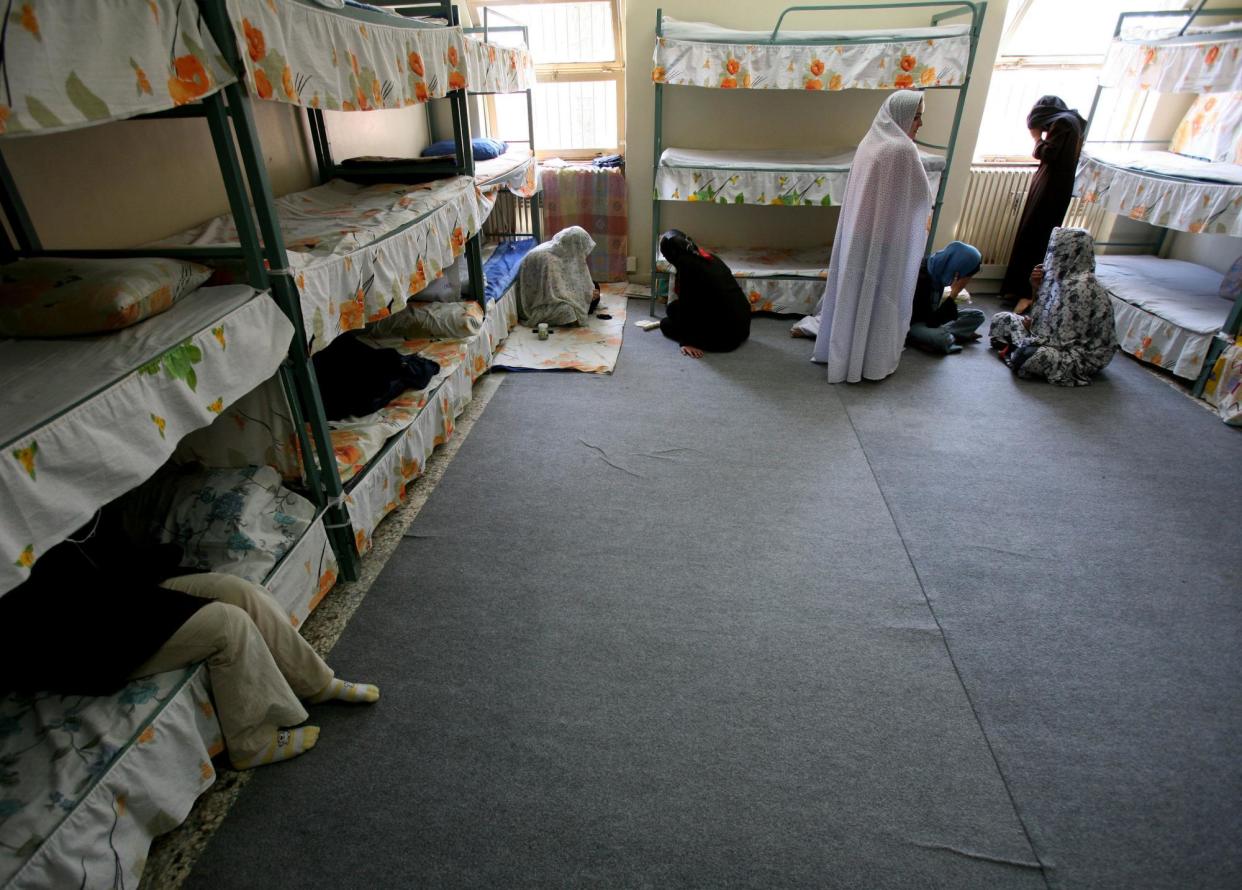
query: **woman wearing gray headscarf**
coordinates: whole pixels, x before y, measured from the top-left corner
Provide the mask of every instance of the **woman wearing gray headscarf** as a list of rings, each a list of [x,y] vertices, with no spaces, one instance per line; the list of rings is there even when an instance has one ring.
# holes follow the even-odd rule
[[[884,379],[896,370],[911,322],[913,292],[926,240],[932,198],[930,184],[913,139],[921,125],[922,97],[917,91],[901,90],[888,96],[854,155],[836,230],[824,295],[815,315],[800,320],[791,332],[795,336],[817,337],[812,361],[826,365],[829,383]]]
[[[1021,378],[1045,378],[1050,383],[1063,386],[1085,385],[1110,362],[1117,348],[1114,319],[1110,294],[1095,278],[1094,244],[1090,234],[1085,229],[1057,227],[1053,230],[1043,264],[1036,267],[1030,282],[1038,291],[1028,317],[1004,311],[993,316],[989,332],[992,346],[1004,362]]]
[[[1000,290],[1001,296],[1017,300],[1015,311],[1022,313],[1029,307],[1032,294],[1029,282],[1031,270],[1044,254],[1053,228],[1061,224],[1069,205],[1087,120],[1057,96],[1045,95],[1036,102],[1027,117],[1028,129],[1035,140],[1033,155],[1040,163],[1031,181],[1011,252],[1011,258]]]

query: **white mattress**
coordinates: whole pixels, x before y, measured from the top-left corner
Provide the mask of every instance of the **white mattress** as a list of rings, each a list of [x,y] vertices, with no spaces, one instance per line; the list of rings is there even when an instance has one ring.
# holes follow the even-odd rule
[[[1138,256],[1101,256],[1097,258],[1097,278],[1119,299],[1143,309],[1184,329],[1198,334],[1213,334],[1221,329],[1233,304],[1218,295],[1223,275],[1208,268],[1184,261],[1142,255]]]
[[[19,459],[0,462],[0,594],[22,582],[35,559],[89,519],[97,508],[146,480],[170,455],[181,437],[212,422],[222,410],[275,374],[292,338],[293,327],[270,297],[243,286],[199,289],[162,314],[107,336],[58,340],[0,340],[0,416],[5,417],[2,448]]]
[[[864,30],[786,30],[783,24],[778,37],[779,43],[818,44],[833,44],[864,40],[878,42],[895,42],[911,40],[924,40],[969,35],[969,26],[964,24],[935,27],[919,27]],[[687,41],[742,44],[767,43],[772,37],[772,28],[756,31],[731,29],[704,22],[688,22],[666,17],[662,20],[662,37]]]
[[[1096,161],[1118,167],[1171,178],[1204,183],[1218,183],[1242,186],[1242,165],[1220,162],[1212,162],[1167,151],[1137,150],[1099,146],[1091,146],[1088,153]]]
[[[771,248],[703,247],[726,263],[735,278],[766,278],[797,277],[825,279],[831,254],[831,245],[804,248]],[[662,255],[658,259],[657,268],[661,271],[671,271],[671,266]]]
[[[754,150],[724,149],[720,150],[668,148],[661,155],[659,163],[661,167],[716,170],[726,170],[732,172],[777,172],[848,173],[856,150],[852,149],[828,152],[812,152],[796,149],[766,149]],[[945,157],[919,152],[925,168],[929,171],[943,171]]]
[[[504,188],[518,195],[529,197],[539,190],[539,167],[530,149],[511,148],[496,158],[475,163],[475,179],[481,189],[487,190],[491,189]]]

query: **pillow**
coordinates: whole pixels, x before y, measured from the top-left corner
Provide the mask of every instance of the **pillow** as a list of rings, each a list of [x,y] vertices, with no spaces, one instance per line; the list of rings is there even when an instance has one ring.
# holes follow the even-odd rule
[[[1213,162],[1242,163],[1242,92],[1203,94],[1198,96],[1179,124],[1170,144],[1170,151]]]
[[[174,302],[202,285],[213,273],[207,267],[194,263],[164,258],[108,259],[38,258],[21,260],[0,267],[0,337],[56,337],[102,333],[124,328],[169,309]]]
[[[378,338],[398,337],[405,340],[426,338],[441,339],[466,339],[481,330],[484,317],[481,307],[476,302],[427,302],[411,301],[405,309],[368,328],[367,333]]]
[[[504,141],[490,138],[480,137],[472,139],[472,145],[474,160],[479,161],[492,159],[504,153],[508,147]],[[434,142],[423,149],[421,153],[422,157],[453,155],[455,151],[455,142],[451,139]]]
[[[1223,278],[1219,290],[1219,295],[1232,303],[1242,294],[1242,256],[1239,256],[1234,262]]]
[[[177,543],[184,551],[182,566],[232,574],[259,584],[299,539],[315,518],[316,510],[311,502],[283,487],[278,473],[269,466],[252,466],[238,469],[208,469],[169,480],[168,508],[159,526],[161,543]]]

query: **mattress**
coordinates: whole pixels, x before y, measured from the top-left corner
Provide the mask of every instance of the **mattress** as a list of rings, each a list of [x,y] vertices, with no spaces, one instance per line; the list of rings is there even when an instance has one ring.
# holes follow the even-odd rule
[[[520,149],[510,146],[507,151],[495,158],[475,163],[475,178],[480,188],[486,191],[502,188],[522,197],[530,197],[539,191],[539,166],[530,149]]]
[[[834,206],[842,201],[855,150],[816,153],[799,150],[717,150],[668,148],[661,154],[655,180],[656,197],[661,200],[739,204],[758,204],[792,206]],[[935,193],[944,165],[944,156],[919,152]]]
[[[464,43],[466,66],[466,77],[469,90],[474,93],[514,93],[533,88],[536,80],[533,58],[525,47],[509,47],[490,42],[485,42],[478,36],[467,34]]]
[[[1192,380],[1198,377],[1212,339],[1224,323],[1233,304],[1218,295],[1222,276],[1210,269],[1189,262],[1146,256],[1099,256],[1097,260],[1097,277],[1112,293],[1118,339],[1122,349],[1135,357],[1168,370],[1180,377]]]
[[[467,359],[456,364],[453,370],[430,395],[425,404],[399,434],[391,436],[362,472],[347,487],[346,508],[353,526],[358,553],[365,553],[371,548],[373,532],[381,520],[401,503],[408,483],[422,474],[427,459],[437,446],[447,441],[454,432],[456,419],[472,399],[472,382],[490,365],[499,346],[517,323],[517,303],[512,288],[501,300],[490,307],[482,329],[472,340]],[[460,341],[442,341],[448,345]]]
[[[178,0],[151,0],[147,3],[91,3],[75,6],[73,15],[62,15],[50,5],[26,4],[12,8],[12,29],[7,29],[4,42],[6,106],[0,136],[10,137],[67,130],[162,111],[208,96],[236,80],[203,22],[196,5]],[[116,52],[83,52],[83,47],[114,47]]]
[[[478,231],[491,208],[492,199],[475,187],[473,178],[460,176],[414,185],[391,184],[358,185],[339,180],[279,198],[274,202],[287,249],[289,266],[298,288],[305,327],[312,353],[322,349],[338,335],[389,315],[463,254],[466,240]],[[227,214],[161,242],[166,245],[235,245],[240,242],[231,216]]]
[[[2,449],[16,458],[0,464],[0,583],[0,593],[24,581],[32,564],[45,551],[90,519],[97,508],[143,482],[170,456],[181,437],[208,425],[226,408],[277,372],[294,330],[273,299],[246,286],[203,288],[174,304],[168,311],[127,329],[106,336],[57,340],[0,340],[0,412],[5,418]]]
[[[439,98],[466,85],[466,60],[461,29],[437,25],[426,20],[400,17],[349,7],[331,10],[308,0],[227,0],[227,7],[251,95],[268,100],[328,110],[355,111],[401,108]]]
[[[206,668],[200,665],[135,680],[114,696],[7,695],[0,698],[0,763],[4,763],[3,817],[0,821],[0,884],[9,890],[40,890],[51,887],[137,887],[152,839],[183,822],[196,798],[215,781],[211,758],[224,747],[208,690]]]
[[[1081,156],[1073,190],[1083,204],[1098,204],[1108,211],[1157,226],[1195,233],[1208,233],[1242,236],[1242,166],[1204,161],[1167,152],[1157,152],[1101,149],[1094,146]]]
[[[1104,86],[1169,93],[1174,92],[1218,93],[1242,90],[1242,23],[1235,22],[1205,29],[1195,29],[1183,36],[1170,35],[1169,28],[1159,28],[1146,33],[1128,30],[1122,39],[1111,42],[1099,76],[1100,84]]]
[[[806,315],[812,313],[823,294],[831,250],[830,246],[806,248],[707,248],[727,264],[746,294],[753,312]],[[659,271],[671,273],[670,288],[677,276],[670,264],[661,256],[656,264]]]
[[[959,25],[858,31],[781,31],[778,43],[771,43],[771,31],[738,31],[709,24],[664,18],[655,46],[653,80],[658,83],[730,89],[805,89],[809,90],[872,89],[962,85],[968,70],[971,44],[969,25]]]

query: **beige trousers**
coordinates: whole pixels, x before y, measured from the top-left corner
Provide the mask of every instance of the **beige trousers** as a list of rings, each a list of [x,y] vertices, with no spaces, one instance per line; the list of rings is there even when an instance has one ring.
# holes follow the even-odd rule
[[[175,669],[199,661],[206,661],[217,713],[230,758],[235,762],[255,756],[265,749],[277,729],[302,723],[309,716],[299,700],[320,691],[333,679],[333,673],[303,638],[264,588],[233,575],[210,573],[178,577],[162,582],[164,587],[212,600],[188,619],[151,658],[132,673],[135,678]]]

